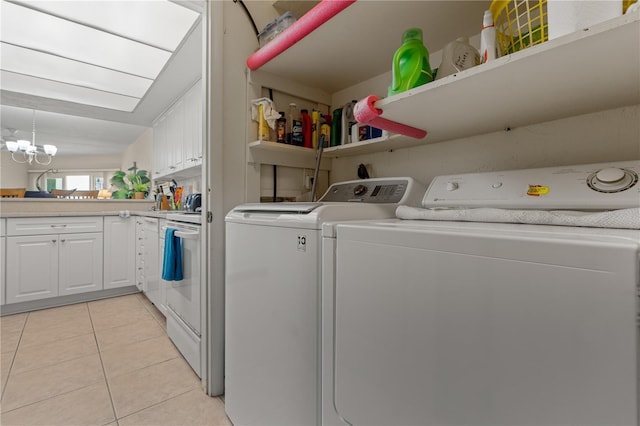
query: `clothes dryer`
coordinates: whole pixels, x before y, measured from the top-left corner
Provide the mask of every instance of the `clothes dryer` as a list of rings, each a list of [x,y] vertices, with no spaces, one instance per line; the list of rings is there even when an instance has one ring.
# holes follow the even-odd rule
[[[226,286],[225,409],[233,424],[309,425],[320,424],[320,346],[321,326],[320,289],[322,225],[328,222],[394,217],[396,206],[403,204],[418,206],[426,188],[410,178],[377,178],[333,184],[317,203],[246,204],[236,207],[226,216]]]
[[[324,229],[323,316],[323,424],[518,425],[638,425],[638,359],[640,256],[640,161],[490,173],[442,176],[434,179],[423,199],[425,209],[398,207],[398,215],[407,219],[377,220],[346,223]]]

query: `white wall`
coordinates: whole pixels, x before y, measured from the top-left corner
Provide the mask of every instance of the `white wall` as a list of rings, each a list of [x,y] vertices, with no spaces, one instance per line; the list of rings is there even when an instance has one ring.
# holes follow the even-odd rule
[[[127,147],[121,158],[118,166],[121,170],[126,171],[136,162],[138,169],[147,170],[149,176],[152,176],[152,155],[153,133],[153,129],[149,128],[134,142]]]
[[[120,167],[120,156],[115,155],[111,156],[106,155],[96,156],[67,156],[61,155],[55,156],[49,165],[31,164],[20,164],[11,160],[10,154],[6,152],[2,152],[1,157],[0,186],[5,188],[14,187],[26,188],[29,190],[36,190],[35,180],[40,173],[46,170],[53,169],[66,172],[56,175],[49,173],[46,177],[54,177],[69,174],[67,171],[78,171],[115,170]],[[105,173],[104,177],[108,183],[109,173]]]
[[[334,159],[331,177],[332,182],[355,179],[358,163],[370,164],[375,177],[403,176],[408,175],[428,184],[434,176],[444,174],[530,168],[640,159],[640,105],[636,105],[519,128],[489,134],[389,152]]]
[[[223,214],[246,201],[246,183],[245,179],[247,130],[247,117],[249,110],[246,82],[246,58],[258,48],[258,42],[250,22],[239,4],[228,1],[224,1],[224,9],[223,68],[224,82],[222,103],[224,107],[221,114],[223,130],[223,143],[222,162],[223,172],[221,185],[223,189]],[[260,17],[256,16],[258,28],[261,30]],[[215,167],[215,163],[210,163],[210,167]],[[212,102],[217,102],[215,96]],[[210,141],[215,144],[217,140]]]
[[[2,151],[0,154],[0,187],[5,188],[28,188],[28,176],[27,172],[28,168],[28,164],[23,164],[12,161],[10,152]]]

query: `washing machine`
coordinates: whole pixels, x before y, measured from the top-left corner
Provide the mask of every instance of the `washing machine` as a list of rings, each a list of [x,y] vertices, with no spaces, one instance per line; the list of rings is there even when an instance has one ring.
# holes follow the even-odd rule
[[[236,207],[226,216],[226,270],[225,410],[234,425],[314,425],[320,423],[320,350],[321,328],[320,289],[322,225],[329,222],[395,217],[395,208],[401,204],[419,206],[426,187],[410,178],[378,178],[333,184],[317,203],[293,203],[247,204]]]
[[[423,208],[398,207],[397,216],[405,219],[357,221],[326,228],[323,233],[325,252],[323,271],[322,424],[339,425],[637,425],[639,420],[638,370],[640,253],[640,161],[621,162],[502,172],[440,176],[433,180],[423,198]]]

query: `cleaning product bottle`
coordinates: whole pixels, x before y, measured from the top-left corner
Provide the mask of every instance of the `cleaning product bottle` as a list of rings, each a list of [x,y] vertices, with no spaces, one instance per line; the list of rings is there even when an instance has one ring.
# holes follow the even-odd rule
[[[432,71],[429,62],[429,54],[422,40],[422,30],[418,28],[412,28],[405,31],[402,36],[402,45],[395,53],[393,58],[392,73],[392,82],[388,91],[389,96],[414,88],[427,83],[433,81]]]
[[[301,111],[303,142],[303,146],[307,148],[312,148],[312,126],[311,117],[309,114],[307,109],[302,109]]]
[[[496,32],[493,20],[493,16],[490,10],[485,10],[483,18],[483,23],[480,35],[480,47],[481,63],[486,63],[497,58],[496,50]]]
[[[295,145],[301,144],[302,140],[302,123],[298,111],[296,103],[289,103],[289,114],[287,122],[287,143]]]
[[[442,63],[438,69],[436,81],[449,75],[457,73],[480,64],[480,56],[476,48],[470,45],[468,37],[460,37],[446,45],[443,51]]]
[[[270,141],[270,129],[266,119],[264,115],[264,108],[261,103],[258,107],[259,122],[258,129],[258,140],[263,141]]]
[[[353,108],[358,101],[354,100],[345,105],[342,110],[341,125],[341,144],[346,144],[350,143],[354,141],[358,141],[357,135],[352,135],[352,126],[357,123],[354,117]]]
[[[342,119],[342,108],[338,108],[333,111],[333,117],[331,123],[331,127],[330,146],[335,146],[340,145],[342,133],[341,129]]]
[[[318,146],[318,137],[320,129],[320,112],[316,110],[313,110],[311,115],[312,123],[312,137],[311,135],[312,143],[312,148],[317,150]]]
[[[276,124],[276,141],[279,143],[287,143],[287,120],[284,112],[280,112],[280,118],[277,119]]]
[[[292,122],[291,126],[292,130],[291,143],[292,145],[301,146],[303,145],[302,120],[297,108],[297,104],[290,104],[290,113]]]
[[[320,142],[323,141],[322,147],[325,148],[333,145],[332,144],[331,135],[333,127],[332,126],[332,121],[331,116],[327,114],[324,117],[320,126],[319,139],[318,143],[320,147]]]

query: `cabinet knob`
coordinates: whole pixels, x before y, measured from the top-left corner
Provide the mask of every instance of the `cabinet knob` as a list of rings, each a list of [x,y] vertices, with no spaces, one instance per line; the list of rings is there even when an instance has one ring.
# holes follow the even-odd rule
[[[65,239],[61,239],[61,241],[63,244],[66,240]]]
[[[52,243],[56,243],[57,241],[58,240],[54,239],[52,241],[51,239]]]

